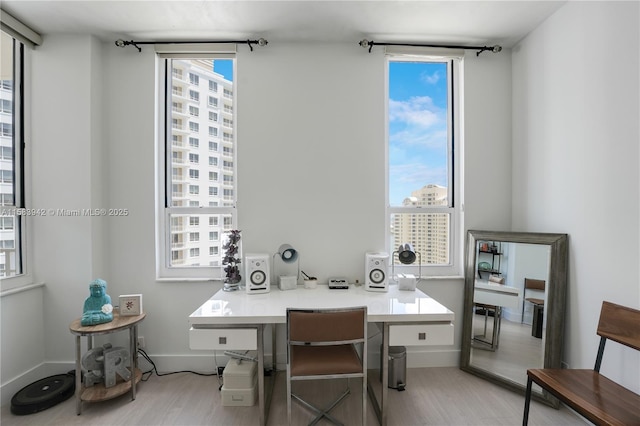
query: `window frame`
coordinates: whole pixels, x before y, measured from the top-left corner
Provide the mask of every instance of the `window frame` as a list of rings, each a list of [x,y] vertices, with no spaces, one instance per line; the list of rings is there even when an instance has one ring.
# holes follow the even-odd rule
[[[12,101],[13,127],[11,136],[13,141],[12,153],[13,171],[13,205],[3,205],[2,209],[18,211],[26,213],[30,202],[28,198],[30,186],[28,180],[29,148],[26,142],[30,136],[30,119],[28,106],[25,100],[30,99],[30,53],[32,44],[18,33],[14,34],[10,31],[2,31],[13,39],[13,88]],[[0,288],[1,292],[10,291],[33,284],[30,268],[31,246],[28,242],[28,230],[31,229],[32,218],[25,214],[17,214],[13,215],[14,231],[17,236],[14,242],[15,251],[19,254],[20,273],[0,279]]]
[[[385,203],[386,207],[385,218],[385,246],[389,248],[390,263],[393,263],[397,255],[397,247],[392,247],[393,241],[391,230],[393,224],[392,215],[397,214],[415,214],[444,213],[449,214],[449,264],[426,264],[418,265],[419,260],[410,265],[396,264],[392,266],[395,274],[400,273],[413,274],[422,278],[449,277],[462,277],[463,246],[462,181],[462,149],[463,145],[462,130],[463,72],[463,54],[455,53],[444,55],[440,52],[434,53],[420,49],[408,51],[404,49],[396,52],[388,48],[385,57]],[[389,82],[390,62],[447,62],[448,94],[448,171],[448,179],[452,188],[448,190],[449,206],[392,206],[389,199],[390,161]]]
[[[225,200],[232,205],[221,206],[202,205],[198,207],[178,206],[170,206],[171,176],[171,130],[172,122],[170,94],[172,93],[171,71],[171,59],[204,59],[208,60],[223,59],[233,61],[233,95],[232,103],[236,104],[237,63],[234,46],[233,51],[206,50],[207,45],[197,47],[205,50],[195,52],[171,52],[161,51],[156,47],[157,54],[156,61],[157,102],[156,169],[157,189],[156,200],[156,281],[206,281],[223,280],[222,261],[217,266],[202,262],[198,265],[171,266],[172,261],[171,238],[171,214],[198,215],[200,222],[207,217],[230,217],[232,230],[237,228],[237,183],[233,187],[233,196],[231,200]],[[237,177],[237,149],[233,151],[233,175]],[[219,220],[220,233],[225,233],[226,220]],[[234,136],[233,140],[234,148],[237,143],[237,132],[234,125],[232,132]],[[188,257],[192,250],[188,249],[185,253]],[[186,229],[191,225],[185,224]]]

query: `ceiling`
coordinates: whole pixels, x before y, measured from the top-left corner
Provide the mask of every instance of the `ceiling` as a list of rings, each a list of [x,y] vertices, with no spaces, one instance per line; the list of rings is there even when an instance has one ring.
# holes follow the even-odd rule
[[[563,5],[565,1],[328,1],[324,0],[272,1],[265,0],[251,1],[186,0],[152,1],[109,1],[89,0],[59,1],[3,0],[1,8],[44,36],[51,34],[92,34],[104,40],[129,39],[140,41],[195,40],[241,40],[265,37],[269,42],[290,41],[358,42],[363,38],[380,42],[403,42],[426,43],[512,46]]]

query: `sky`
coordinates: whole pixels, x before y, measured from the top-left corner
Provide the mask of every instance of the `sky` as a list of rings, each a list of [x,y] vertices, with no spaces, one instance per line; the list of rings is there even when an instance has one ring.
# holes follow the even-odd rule
[[[392,206],[402,205],[403,199],[410,196],[412,191],[419,189],[428,184],[447,186],[447,80],[446,63],[402,62],[389,62],[389,201]]]
[[[224,76],[228,81],[233,81],[233,60],[229,59],[215,59],[214,62],[214,72],[218,73]]]

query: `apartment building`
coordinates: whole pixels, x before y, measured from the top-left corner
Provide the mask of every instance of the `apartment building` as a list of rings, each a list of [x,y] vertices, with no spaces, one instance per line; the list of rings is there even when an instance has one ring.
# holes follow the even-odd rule
[[[401,244],[410,243],[421,256],[423,264],[447,264],[449,260],[449,215],[445,213],[405,213],[394,215],[392,223],[393,249],[397,249]],[[447,206],[448,189],[442,186],[433,184],[428,184],[417,190],[412,191],[410,196],[403,200],[403,207]],[[393,260],[398,263],[397,259]]]
[[[14,194],[14,157],[13,153],[14,115],[13,88],[14,84],[11,51],[12,39],[2,32],[2,60],[0,86],[0,210],[0,277],[7,277],[15,274],[16,268],[16,259],[15,255],[16,237],[15,209],[13,209],[15,199]]]
[[[171,184],[170,205],[174,207],[205,207],[232,206],[234,202],[234,152],[235,146],[233,115],[233,82],[215,71],[215,60],[198,59],[194,60],[173,59],[172,63],[171,94]],[[220,266],[224,231],[230,229],[232,224],[230,215],[218,214],[194,214],[190,209],[189,213],[171,215],[171,262],[173,267],[208,265]]]

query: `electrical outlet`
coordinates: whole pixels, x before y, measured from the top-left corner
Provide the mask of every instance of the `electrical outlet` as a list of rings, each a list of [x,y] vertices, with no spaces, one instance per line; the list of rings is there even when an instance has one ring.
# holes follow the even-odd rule
[[[217,368],[217,372],[218,376],[222,376],[223,375],[224,367],[220,366],[218,367]]]
[[[137,348],[140,349],[145,347],[145,341],[143,336],[138,336],[137,343]]]

